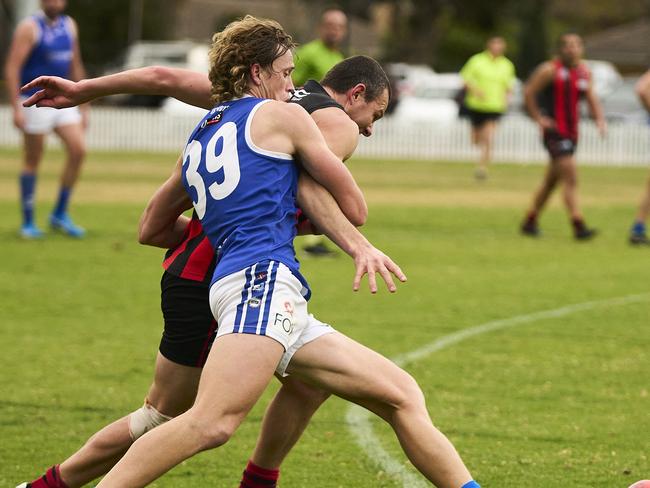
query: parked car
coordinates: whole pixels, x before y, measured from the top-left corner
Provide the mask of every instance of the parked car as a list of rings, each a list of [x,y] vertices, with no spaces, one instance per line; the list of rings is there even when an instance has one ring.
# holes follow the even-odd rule
[[[392,81],[398,102],[390,116],[396,119],[411,122],[442,123],[452,123],[458,116],[458,105],[455,99],[463,85],[462,79],[458,73],[437,73],[427,65],[411,65],[404,63],[392,63],[385,67]],[[596,60],[586,60],[592,74],[595,92],[602,101],[606,117],[611,121],[618,121],[634,123],[647,123],[647,117],[634,92],[635,79],[629,78],[624,79],[612,63]],[[523,95],[523,82],[516,80],[511,97],[507,115],[521,116],[525,114]],[[588,116],[586,104],[582,104],[581,109],[583,116]]]
[[[394,92],[398,102],[390,115],[393,119],[413,122],[449,123],[458,117],[458,106],[455,97],[464,84],[458,73],[437,73],[427,65],[411,65],[404,63],[393,63],[386,66],[387,72],[393,83]]]
[[[647,113],[641,104],[635,91],[635,87],[638,77],[625,77],[621,81],[609,94],[602,99],[604,113],[608,121],[615,122],[638,124],[649,124],[650,120]]]

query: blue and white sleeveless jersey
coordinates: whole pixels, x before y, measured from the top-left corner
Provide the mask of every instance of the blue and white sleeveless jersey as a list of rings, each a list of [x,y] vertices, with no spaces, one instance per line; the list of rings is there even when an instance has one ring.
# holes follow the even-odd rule
[[[39,76],[45,75],[65,78],[69,76],[73,53],[74,38],[71,19],[65,15],[59,16],[49,25],[46,17],[42,12],[31,16],[37,27],[37,37],[36,42],[21,72],[21,85],[25,84]],[[24,95],[31,95],[38,90],[34,89]]]
[[[293,245],[296,232],[296,200],[298,169],[291,155],[268,151],[255,146],[250,135],[250,128],[253,117],[258,108],[269,100],[247,97],[219,104],[206,115],[192,133],[183,154],[183,182],[194,203],[194,207],[205,233],[217,252],[218,262],[211,282],[265,260],[278,261],[287,266],[303,285],[303,294],[308,300],[310,292],[305,279],[301,276]]]

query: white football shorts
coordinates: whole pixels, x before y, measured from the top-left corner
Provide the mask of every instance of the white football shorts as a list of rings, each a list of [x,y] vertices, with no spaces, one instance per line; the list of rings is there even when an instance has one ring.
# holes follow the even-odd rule
[[[301,347],[323,335],[335,331],[330,325],[319,321],[307,312],[307,303],[301,292],[303,288],[302,283],[295,277],[287,266],[276,261],[264,261],[219,279],[210,287],[210,304],[212,312],[218,324],[217,338],[226,334],[237,333],[265,335],[279,342],[286,350],[275,371],[282,376],[287,376],[286,370],[293,355]]]
[[[59,109],[48,107],[39,107],[34,106],[30,107],[23,107],[23,111],[25,118],[25,126],[24,131],[29,134],[46,134],[50,132],[54,129],[63,126],[81,123],[82,118],[78,107],[74,107]],[[21,103],[27,99],[22,97]]]

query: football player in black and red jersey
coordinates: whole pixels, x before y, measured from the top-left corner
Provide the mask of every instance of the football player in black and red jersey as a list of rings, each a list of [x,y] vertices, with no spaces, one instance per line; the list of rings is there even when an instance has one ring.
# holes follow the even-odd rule
[[[566,33],[559,38],[558,55],[555,59],[543,63],[537,67],[526,84],[524,91],[526,107],[529,114],[542,130],[544,145],[550,156],[550,162],[541,185],[535,193],[533,201],[521,226],[521,230],[524,235],[536,237],[540,235],[538,218],[546,203],[558,183],[563,184],[563,199],[571,220],[575,238],[579,240],[588,240],[595,236],[596,231],[586,225],[578,202],[577,187],[578,182],[576,160],[574,155],[578,142],[579,102],[583,97],[586,101],[602,137],[606,135],[607,127],[601,105],[594,91],[590,71],[582,59],[584,49],[581,37],[574,33]]]

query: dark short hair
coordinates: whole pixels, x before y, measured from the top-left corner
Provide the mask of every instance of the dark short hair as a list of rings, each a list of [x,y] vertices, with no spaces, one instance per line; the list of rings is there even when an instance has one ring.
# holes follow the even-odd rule
[[[582,42],[582,38],[580,34],[576,31],[569,30],[564,32],[558,37],[557,42],[557,49],[561,48],[564,44],[567,37],[571,36],[575,36],[579,38]]]
[[[339,93],[345,93],[356,85],[360,83],[364,84],[366,88],[364,99],[368,102],[374,101],[388,88],[390,98],[391,89],[388,76],[378,62],[369,56],[358,55],[346,59],[338,63],[326,73],[321,82],[323,86],[328,87]]]
[[[321,11],[319,19],[320,19],[319,22],[322,22],[323,18],[327,13],[335,11],[339,11],[343,13],[347,16],[343,8],[336,4],[332,4],[325,6]]]

